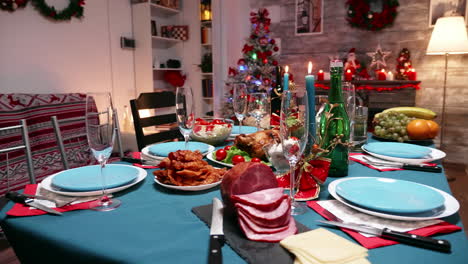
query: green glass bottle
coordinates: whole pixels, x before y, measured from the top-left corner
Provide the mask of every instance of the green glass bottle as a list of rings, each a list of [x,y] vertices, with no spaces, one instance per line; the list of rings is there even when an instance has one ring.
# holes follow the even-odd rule
[[[328,96],[329,103],[335,105],[331,111],[333,118],[340,118],[331,121],[327,128],[324,113],[330,111],[330,105],[326,105],[324,110],[320,119],[320,134],[325,143],[322,147],[327,148],[336,136],[341,136],[341,141],[345,142],[349,141],[350,135],[350,122],[343,97],[342,86],[343,62],[339,60],[333,60],[330,64],[330,88]],[[336,177],[348,176],[348,154],[349,156],[348,148],[343,145],[339,144],[326,156],[332,160],[330,165],[329,176]]]

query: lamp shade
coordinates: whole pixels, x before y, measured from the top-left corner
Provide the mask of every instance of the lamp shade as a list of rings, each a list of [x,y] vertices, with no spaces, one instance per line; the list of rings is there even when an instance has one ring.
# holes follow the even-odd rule
[[[426,53],[429,55],[456,54],[468,53],[468,40],[466,28],[464,18],[461,16],[452,16],[450,17],[442,17],[437,20],[433,31],[429,43]]]

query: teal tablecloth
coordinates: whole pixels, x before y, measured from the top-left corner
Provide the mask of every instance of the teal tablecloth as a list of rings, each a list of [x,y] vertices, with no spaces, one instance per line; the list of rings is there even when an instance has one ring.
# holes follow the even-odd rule
[[[47,215],[28,217],[6,217],[5,213],[11,208],[12,204],[7,205],[0,213],[0,223],[17,255],[23,263],[203,263],[207,262],[209,230],[191,211],[192,207],[211,203],[213,196],[220,196],[219,187],[207,191],[197,192],[184,192],[165,189],[154,183],[151,170],[148,177],[140,184],[126,191],[116,194],[122,202],[122,206],[112,212],[100,212],[85,210],[67,212],[62,216]],[[436,237],[449,240],[452,245],[452,253],[446,254],[400,244],[369,250],[369,260],[373,263],[383,264],[424,263],[468,263],[468,240],[463,230],[452,234],[440,235]],[[450,192],[444,173],[430,173],[410,171],[378,172],[354,162],[350,167],[349,176],[375,176],[402,179],[425,184]],[[298,221],[313,229],[318,227],[316,220],[323,218],[311,210],[304,215],[295,217]],[[224,263],[245,263],[228,245],[223,250]],[[318,199],[331,199],[327,191],[327,185],[335,178],[328,178]],[[457,214],[445,220],[461,226],[460,218]],[[343,232],[333,229],[328,229],[335,233],[352,240]]]

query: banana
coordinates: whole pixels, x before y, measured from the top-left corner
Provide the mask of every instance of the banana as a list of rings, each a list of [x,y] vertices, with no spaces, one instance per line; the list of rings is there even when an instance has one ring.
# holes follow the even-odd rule
[[[395,107],[393,108],[389,108],[383,111],[383,113],[392,111],[402,113],[410,117],[415,117],[417,118],[430,120],[434,119],[437,115],[436,113],[429,109],[418,107]]]

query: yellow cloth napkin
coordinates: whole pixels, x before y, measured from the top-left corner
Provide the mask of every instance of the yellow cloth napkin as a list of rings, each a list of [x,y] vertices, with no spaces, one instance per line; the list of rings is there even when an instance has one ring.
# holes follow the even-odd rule
[[[369,264],[370,262],[365,258],[367,255],[367,249],[345,239],[323,228],[320,228],[288,237],[280,241],[280,245],[287,249],[296,256],[295,264]]]

